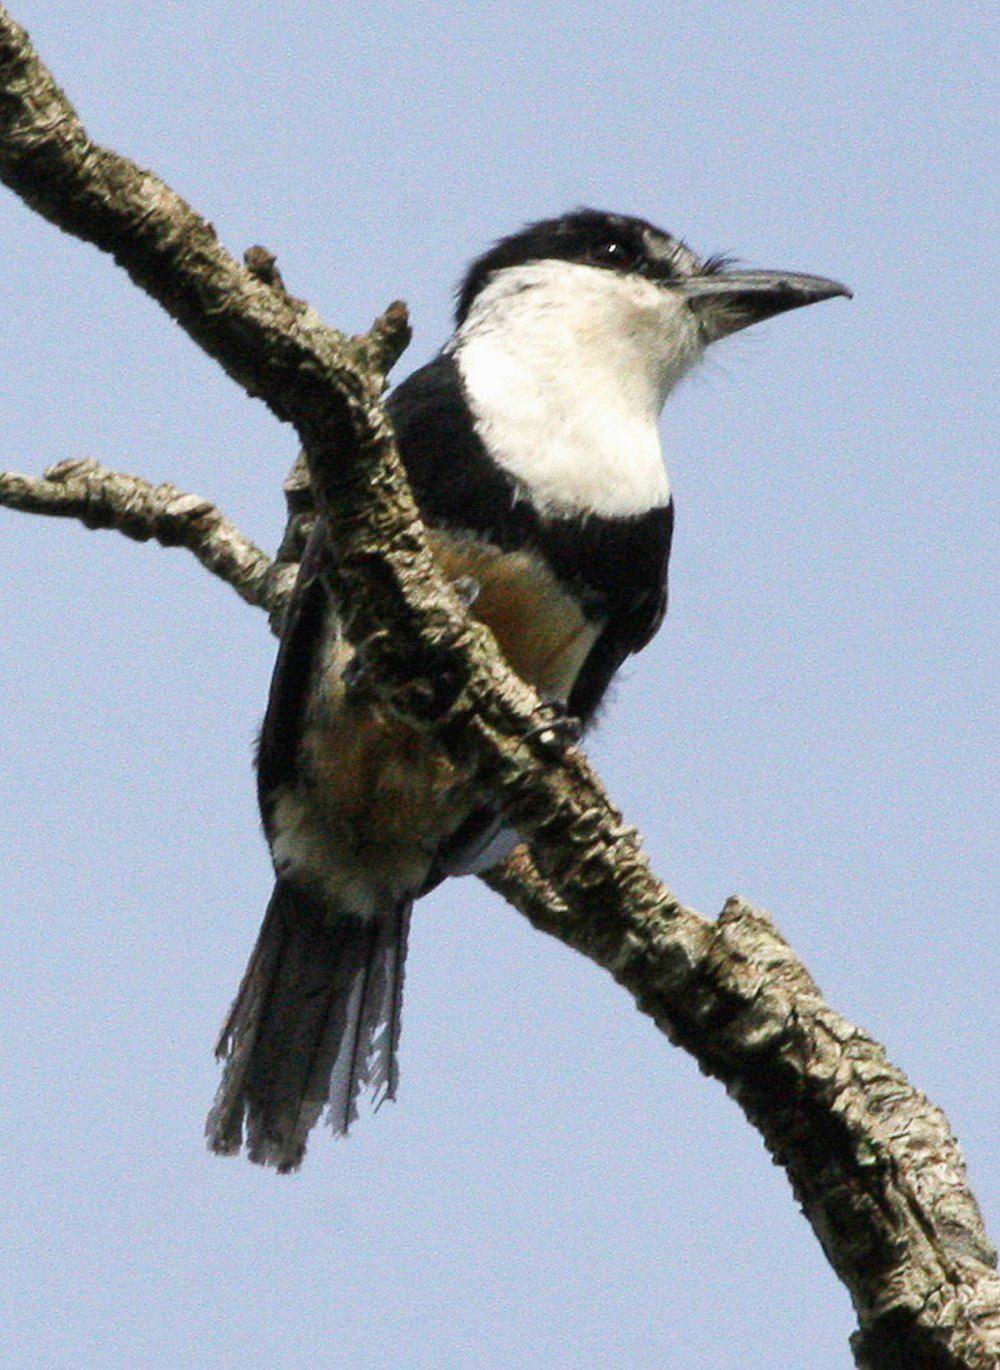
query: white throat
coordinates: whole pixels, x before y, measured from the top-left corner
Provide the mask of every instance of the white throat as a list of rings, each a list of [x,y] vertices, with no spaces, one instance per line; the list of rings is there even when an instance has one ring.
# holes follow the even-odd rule
[[[695,322],[685,302],[644,278],[568,262],[549,260],[499,270],[476,298],[465,321],[446,348],[455,356],[479,432],[493,457],[523,486],[536,505],[551,513],[589,513],[612,518],[638,515],[666,504],[671,496],[657,425],[665,397],[683,373],[697,360],[701,350]]]

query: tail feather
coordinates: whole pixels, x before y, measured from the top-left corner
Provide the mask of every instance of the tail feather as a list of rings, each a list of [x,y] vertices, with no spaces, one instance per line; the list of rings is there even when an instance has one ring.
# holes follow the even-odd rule
[[[236,1153],[245,1142],[250,1159],[286,1171],[296,1169],[304,1155],[307,1136],[326,1106],[333,1129],[344,1134],[357,1115],[357,1098],[363,1086],[370,1086],[378,1101],[395,1095],[403,969],[410,907],[407,901],[384,915],[366,919],[344,913],[335,917],[281,880],[277,883],[258,940],[215,1052],[226,1059],[224,1075],[206,1128],[210,1148],[221,1153]]]
[[[343,1033],[341,1047],[333,1064],[329,1092],[330,1104],[329,1121],[335,1131],[344,1136],[358,1115],[357,1097],[368,1078],[369,1050],[373,1033],[378,1029],[378,1021],[371,1022],[379,996],[382,966],[378,960],[376,942],[378,930],[373,927],[369,929],[371,941],[360,970],[351,987],[346,1019],[350,1030]]]
[[[382,1004],[379,1012],[380,1028],[378,1037],[373,1039],[373,1058],[368,1082],[371,1088],[376,1109],[387,1100],[395,1100],[398,1083],[398,1048],[401,1029],[402,997],[410,918],[412,904],[408,901],[397,906],[392,919],[383,926],[383,951],[382,962],[385,968],[385,979]]]

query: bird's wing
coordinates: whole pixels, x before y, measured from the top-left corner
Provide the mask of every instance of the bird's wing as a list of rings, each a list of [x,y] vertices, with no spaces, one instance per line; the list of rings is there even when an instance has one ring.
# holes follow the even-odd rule
[[[568,711],[587,725],[591,721],[611,680],[626,659],[646,646],[659,628],[666,612],[668,595],[668,567],[673,527],[673,501],[635,520],[631,530],[619,529],[614,538],[615,556],[628,558],[627,575],[624,564],[621,573],[606,575],[608,607],[603,628],[581,668],[568,699]]]
[[[455,517],[457,510],[472,511],[474,517],[488,523],[490,503],[506,498],[489,484],[493,473],[477,439],[456,420],[461,383],[453,360],[440,356],[408,377],[390,396],[386,404],[395,429],[400,451],[424,514]],[[305,716],[329,610],[328,598],[321,575],[326,549],[324,523],[318,518],[306,547],[285,619],[257,751],[258,794],[265,823],[275,789],[293,781]],[[503,478],[493,475],[493,485]]]
[[[266,824],[270,799],[279,786],[292,782],[305,717],[307,701],[321,643],[328,606],[328,596],[321,577],[325,548],[325,527],[321,519],[317,519],[307,543],[284,621],[279,649],[272,677],[267,707],[259,738],[257,756],[258,795]]]

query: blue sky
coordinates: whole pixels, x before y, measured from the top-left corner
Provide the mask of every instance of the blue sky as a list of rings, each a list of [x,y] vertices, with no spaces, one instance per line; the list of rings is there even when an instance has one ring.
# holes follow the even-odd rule
[[[768,906],[835,1006],[885,1042],[893,1058],[951,1117],[996,1236],[998,1209],[994,514],[992,392],[995,356],[989,83],[997,38],[987,6],[633,4],[625,7],[368,3],[364,8],[220,3],[14,5],[95,136],[154,168],[212,219],[233,252],[260,241],[277,253],[288,287],[351,332],[402,294],[417,330],[401,376],[448,335],[451,288],[469,257],[523,221],[583,202],[645,215],[706,251],[845,279],[856,296],[778,319],[723,345],[670,402],[662,430],[678,507],[669,618],[655,645],[627,670],[592,750],[615,798],[644,833],[656,868],[685,900],[713,914],[734,889]],[[264,621],[183,555],[0,511],[3,828],[0,1089],[5,1363],[27,1366],[522,1367],[843,1367],[852,1313],[779,1173],[740,1114],[593,966],[536,933],[472,881],[450,884],[418,908],[409,966],[400,1099],[341,1143],[317,1134],[302,1174],[288,1180],[205,1152],[200,1133],[217,1078],[210,1047],[261,917],[271,879],[254,809],[250,754],[274,654]],[[277,542],[293,435],[237,390],[106,258],[58,234],[5,193],[0,198],[0,402],[4,465],[25,470],[84,455],[210,496],[265,546]]]

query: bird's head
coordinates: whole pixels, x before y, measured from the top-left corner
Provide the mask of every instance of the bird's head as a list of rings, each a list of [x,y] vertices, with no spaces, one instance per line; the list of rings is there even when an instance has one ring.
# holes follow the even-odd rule
[[[497,243],[471,265],[458,290],[455,333],[445,349],[457,362],[476,429],[495,463],[505,468],[540,508],[625,517],[665,505],[670,496],[658,431],[658,415],[671,389],[715,341],[777,313],[849,292],[835,281],[790,272],[733,270],[723,258],[700,260],[682,241],[637,218],[583,209],[530,225]]]
[[[630,336],[657,355],[666,387],[711,343],[779,313],[840,295],[851,296],[845,285],[821,277],[785,271],[735,269],[725,257],[700,259],[683,241],[639,218],[580,208],[560,217],[538,221],[503,239],[472,263],[458,289],[456,319],[459,330],[499,324],[513,312],[530,311],[544,328],[572,330],[601,345],[601,333]]]

